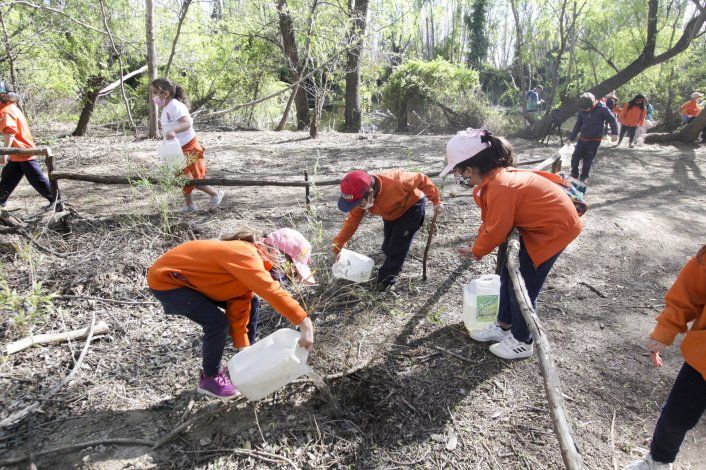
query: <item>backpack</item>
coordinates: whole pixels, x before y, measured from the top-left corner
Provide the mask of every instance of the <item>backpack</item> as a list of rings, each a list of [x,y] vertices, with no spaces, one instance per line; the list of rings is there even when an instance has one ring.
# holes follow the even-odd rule
[[[585,199],[586,185],[579,180],[563,173],[553,173],[536,170],[530,170],[534,173],[538,174],[559,185],[560,185],[569,197],[574,205],[578,215],[581,216],[585,214],[588,209],[588,205]]]

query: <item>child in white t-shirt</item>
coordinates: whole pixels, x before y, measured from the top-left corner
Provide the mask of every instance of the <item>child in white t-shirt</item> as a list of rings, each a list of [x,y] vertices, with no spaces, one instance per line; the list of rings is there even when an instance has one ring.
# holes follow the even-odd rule
[[[176,138],[181,146],[187,161],[187,167],[183,169],[183,174],[191,179],[204,179],[206,174],[206,166],[204,160],[204,149],[199,143],[193,126],[193,122],[188,109],[188,99],[184,90],[166,78],[159,78],[152,81],[150,89],[153,102],[162,109],[160,121],[164,138],[168,140]],[[185,206],[181,208],[182,212],[196,211],[192,196],[193,189],[197,188],[211,196],[210,207],[214,209],[219,206],[224,196],[223,192],[216,190],[210,186],[202,186],[186,185],[183,189]]]

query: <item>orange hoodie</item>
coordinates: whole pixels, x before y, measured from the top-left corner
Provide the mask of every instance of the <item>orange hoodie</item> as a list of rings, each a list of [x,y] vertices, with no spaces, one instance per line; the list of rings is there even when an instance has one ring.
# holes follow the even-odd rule
[[[391,221],[399,218],[425,195],[435,206],[441,204],[440,193],[429,177],[421,173],[404,172],[400,170],[391,170],[372,175],[380,185],[380,190],[374,201],[374,205],[367,211],[371,214],[380,215],[384,220]],[[366,212],[363,208],[355,207],[347,216],[340,231],[333,239],[333,250],[336,254],[343,248],[356,231]]]
[[[625,103],[619,115],[619,120],[621,125],[629,127],[640,127],[644,125],[647,112],[646,105],[644,109],[643,109],[638,106],[634,106],[628,109],[629,104]]]
[[[651,335],[653,339],[667,345],[671,345],[677,335],[687,332],[680,349],[686,362],[700,372],[706,380],[706,248],[702,248],[700,252],[689,260],[682,270],[674,283],[665,296],[665,309],[657,318],[657,324]],[[691,327],[687,333],[688,323],[693,322]]]
[[[559,185],[542,176],[531,171],[508,168],[501,168],[490,171],[484,178],[482,183],[473,189],[473,196],[476,203],[481,209],[481,218],[482,222],[473,246],[473,256],[480,257],[487,255],[506,240],[513,227],[518,227],[528,253],[534,264],[538,266],[562,250],[579,235],[583,227],[574,205],[569,197]]]
[[[681,106],[680,110],[680,114],[690,117],[695,117],[699,115],[701,111],[698,105],[698,99],[693,99],[688,101]]]
[[[10,147],[19,148],[34,148],[35,144],[30,133],[29,127],[25,117],[21,110],[13,103],[7,102],[0,105],[0,133],[14,136],[14,140]],[[10,160],[17,162],[27,161],[36,159],[36,156],[30,156],[10,155]]]
[[[265,255],[260,253],[256,244],[242,241],[197,240],[184,243],[166,252],[148,269],[147,282],[150,288],[158,291],[171,290],[182,287],[189,287],[216,301],[227,301],[226,314],[230,323],[230,332],[234,345],[239,348],[249,345],[247,334],[247,326],[250,316],[250,303],[254,292],[261,297],[293,324],[298,326],[308,315],[295,300],[270,275],[271,264],[263,259]]]

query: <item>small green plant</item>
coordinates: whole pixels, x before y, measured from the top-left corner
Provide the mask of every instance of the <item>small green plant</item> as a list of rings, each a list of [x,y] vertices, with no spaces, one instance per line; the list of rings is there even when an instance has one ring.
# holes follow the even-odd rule
[[[47,290],[42,283],[34,280],[34,261],[31,257],[31,253],[28,247],[18,247],[17,250],[23,259],[27,260],[30,267],[31,286],[27,292],[23,292],[11,287],[5,274],[4,264],[0,263],[0,311],[11,318],[11,326],[18,335],[26,335],[39,323],[45,320],[54,309],[53,299],[58,295]]]

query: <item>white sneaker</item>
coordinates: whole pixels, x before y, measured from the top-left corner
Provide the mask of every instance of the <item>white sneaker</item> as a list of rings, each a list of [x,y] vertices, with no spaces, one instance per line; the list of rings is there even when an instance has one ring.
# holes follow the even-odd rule
[[[193,205],[184,205],[178,209],[178,212],[183,213],[194,212],[196,211],[196,207]]]
[[[509,360],[526,358],[533,355],[533,345],[518,341],[511,334],[501,342],[492,345],[489,349],[492,353],[501,358]]]
[[[500,342],[509,336],[511,336],[511,332],[508,329],[507,331],[500,328],[496,322],[493,322],[481,330],[471,331],[469,334],[472,339],[479,342]]]
[[[221,191],[219,191],[216,195],[212,197],[210,202],[210,206],[212,210],[216,209],[221,203],[225,194]]]
[[[673,466],[672,464],[663,463],[657,462],[652,459],[651,455],[648,454],[647,456],[641,459],[632,462],[623,470],[671,470]]]

